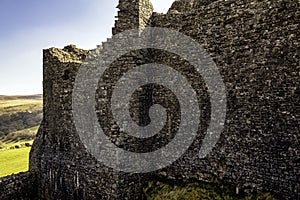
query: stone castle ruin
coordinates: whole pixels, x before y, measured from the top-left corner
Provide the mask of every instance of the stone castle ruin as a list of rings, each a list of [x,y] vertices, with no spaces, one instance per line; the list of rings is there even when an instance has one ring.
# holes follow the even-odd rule
[[[203,46],[216,64],[226,87],[227,112],[223,131],[215,147],[205,158],[200,158],[198,154],[211,117],[210,97],[204,80],[189,62],[170,52],[158,49],[145,49],[135,50],[120,57],[112,63],[99,82],[96,94],[96,112],[100,125],[113,144],[128,151],[143,153],[156,150],[170,142],[176,133],[180,119],[180,107],[173,92],[157,84],[146,85],[134,93],[130,102],[130,112],[133,119],[138,125],[144,126],[149,124],[149,108],[156,103],[166,107],[167,122],[158,134],[146,140],[133,137],[128,133],[124,133],[116,124],[110,109],[110,100],[114,85],[126,72],[140,65],[154,62],[170,66],[185,76],[197,93],[201,112],[198,133],[193,143],[181,157],[169,166],[153,172],[145,173],[128,173],[115,170],[96,160],[87,150],[80,139],[74,123],[72,108],[72,97],[76,75],[86,58],[100,54],[110,45],[110,38],[96,49],[90,51],[78,49],[73,44],[62,49],[53,48],[44,50],[43,54],[44,84],[44,118],[39,130],[30,155],[30,168],[28,172],[0,179],[0,199],[143,199],[143,187],[157,176],[170,180],[181,180],[195,179],[207,182],[212,176],[233,184],[247,185],[276,194],[283,199],[300,199],[300,149],[300,94],[299,23],[300,5],[299,1],[285,0],[251,0],[247,1],[237,0],[176,0],[166,14],[154,12],[150,0],[121,0],[118,6],[119,10],[116,22],[112,31],[113,36],[126,30],[137,28],[142,32],[145,27],[158,27],[176,30],[192,38]]]

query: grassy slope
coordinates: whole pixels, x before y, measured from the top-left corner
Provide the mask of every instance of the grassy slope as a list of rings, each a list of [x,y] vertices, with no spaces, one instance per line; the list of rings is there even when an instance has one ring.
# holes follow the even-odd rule
[[[28,163],[29,157],[30,147],[24,147],[17,149],[10,149],[17,145],[22,146],[27,142],[32,142],[34,137],[37,132],[38,126],[31,127],[10,133],[0,138],[0,177],[6,176],[15,173],[23,172],[28,170]],[[42,100],[41,95],[21,96],[6,96],[0,95],[0,116],[4,114],[14,114],[20,112],[32,112],[42,110]]]
[[[40,126],[36,126],[31,128],[21,130],[19,131],[13,132],[4,137],[0,137],[0,150],[1,148],[5,149],[9,148],[18,144],[21,145],[27,142],[32,142],[36,134],[39,127]]]
[[[14,149],[10,150],[6,150],[0,151],[0,177],[6,176],[9,175],[27,171],[28,169],[29,153],[31,148],[27,147],[27,148]]]

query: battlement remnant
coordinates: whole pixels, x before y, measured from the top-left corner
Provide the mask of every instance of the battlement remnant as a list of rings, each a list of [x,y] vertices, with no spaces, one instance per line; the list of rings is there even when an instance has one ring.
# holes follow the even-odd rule
[[[117,7],[119,9],[117,19],[115,23],[115,27],[113,29],[113,35],[130,29],[138,29],[142,30],[145,27],[149,20],[153,12],[153,6],[150,0],[123,0],[121,1],[120,1]]]

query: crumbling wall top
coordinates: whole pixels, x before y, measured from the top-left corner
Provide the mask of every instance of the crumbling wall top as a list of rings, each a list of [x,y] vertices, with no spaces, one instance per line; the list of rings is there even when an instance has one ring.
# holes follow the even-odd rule
[[[174,1],[168,12],[169,13],[180,12],[178,13],[187,12],[189,10],[191,10],[195,2],[195,0],[177,0],[175,1]]]
[[[117,19],[115,23],[115,27],[113,29],[113,33],[114,35],[130,29],[143,29],[146,25],[153,12],[153,6],[150,0],[122,0],[124,1],[120,1],[117,7],[119,9],[118,14]]]
[[[67,46],[66,46],[62,49],[56,48],[52,48],[44,50],[44,51],[48,53],[59,60],[61,62],[72,62],[81,63],[82,61],[86,56],[88,52],[87,50],[83,50],[76,47],[76,45],[69,45]]]

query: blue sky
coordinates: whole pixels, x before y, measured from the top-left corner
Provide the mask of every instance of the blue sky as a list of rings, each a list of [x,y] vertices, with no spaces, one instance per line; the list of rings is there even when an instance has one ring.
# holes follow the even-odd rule
[[[69,44],[76,44],[78,48],[91,49],[111,36],[111,31],[117,12],[116,6],[119,0],[0,0],[0,95],[14,95],[35,94],[42,93],[42,50],[51,47],[57,47],[61,48]],[[152,0],[156,12],[166,12],[174,0]]]

